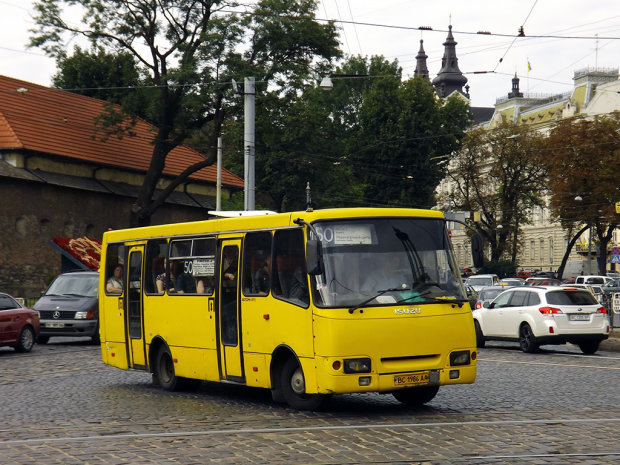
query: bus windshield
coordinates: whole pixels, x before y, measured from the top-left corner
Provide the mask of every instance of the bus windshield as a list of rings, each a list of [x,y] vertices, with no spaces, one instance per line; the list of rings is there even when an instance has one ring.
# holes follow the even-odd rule
[[[369,218],[356,220],[315,221],[314,226],[322,243],[324,271],[322,275],[312,276],[312,290],[315,303],[318,307],[348,307],[393,305],[401,303],[420,304],[455,301],[466,302],[465,290],[461,281],[443,220],[419,218]]]

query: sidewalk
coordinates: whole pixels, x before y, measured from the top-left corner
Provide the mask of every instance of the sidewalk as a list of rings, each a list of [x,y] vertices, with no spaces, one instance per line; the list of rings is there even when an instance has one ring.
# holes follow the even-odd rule
[[[600,350],[620,352],[620,329],[615,328],[610,334],[607,340],[601,342],[600,346]]]

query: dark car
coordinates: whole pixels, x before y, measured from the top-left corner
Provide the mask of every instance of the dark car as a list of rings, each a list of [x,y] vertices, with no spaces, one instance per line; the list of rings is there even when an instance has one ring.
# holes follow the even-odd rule
[[[495,286],[489,286],[485,287],[479,291],[477,301],[472,309],[479,309],[483,307],[484,302],[490,302],[496,298],[499,294],[506,290],[511,288],[513,286],[505,285],[499,285]]]
[[[55,278],[33,308],[39,312],[41,323],[41,328],[38,342],[47,343],[50,337],[57,336],[91,337],[94,343],[99,343],[98,304],[98,286],[99,276],[98,272],[85,271],[64,273]]]
[[[10,346],[14,348],[19,352],[28,352],[32,349],[39,334],[40,325],[38,313],[34,310],[21,305],[18,301],[9,295],[4,293],[0,293],[0,346]]]

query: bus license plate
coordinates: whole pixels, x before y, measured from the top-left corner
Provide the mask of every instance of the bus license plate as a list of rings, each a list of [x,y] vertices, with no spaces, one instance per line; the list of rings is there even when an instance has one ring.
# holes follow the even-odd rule
[[[65,326],[65,324],[63,323],[47,323],[45,326],[49,328],[64,328]]]
[[[429,372],[423,372],[419,373],[400,375],[394,375],[394,382],[395,386],[407,386],[423,384],[428,384],[430,380]]]
[[[588,321],[590,317],[589,316],[588,314],[569,314],[569,321]]]

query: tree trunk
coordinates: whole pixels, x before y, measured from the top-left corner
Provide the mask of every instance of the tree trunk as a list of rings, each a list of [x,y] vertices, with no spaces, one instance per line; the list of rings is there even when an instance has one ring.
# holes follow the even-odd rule
[[[589,225],[586,225],[574,235],[572,239],[570,240],[559,268],[558,267],[557,274],[557,279],[562,280],[563,272],[573,247],[576,241],[589,227]]]

